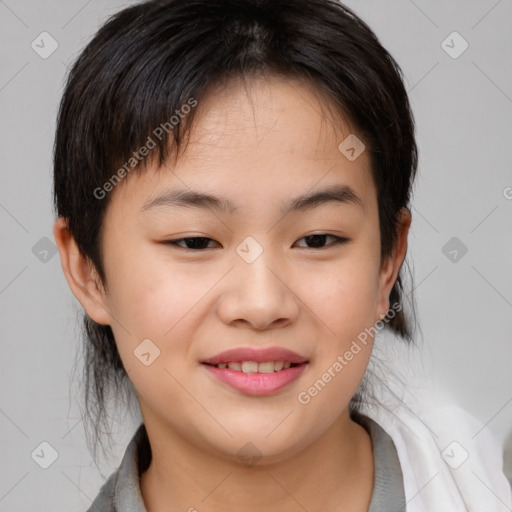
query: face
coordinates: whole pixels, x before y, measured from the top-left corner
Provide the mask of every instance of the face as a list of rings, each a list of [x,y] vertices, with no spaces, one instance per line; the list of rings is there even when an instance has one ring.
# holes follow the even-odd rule
[[[124,366],[137,391],[145,423],[176,439],[225,458],[235,458],[244,444],[251,441],[270,462],[285,458],[311,444],[343,415],[366,370],[372,347],[371,335],[356,353],[353,342],[388,310],[388,298],[402,260],[380,262],[380,239],[376,189],[371,176],[369,156],[365,150],[353,161],[337,148],[353,130],[340,117],[334,125],[325,115],[325,104],[307,83],[280,78],[251,79],[248,93],[238,82],[207,96],[197,107],[196,119],[186,151],[174,163],[127,176],[115,189],[104,220],[102,238],[107,289],[87,312],[98,322],[111,324]],[[240,348],[259,349],[277,348],[291,351],[306,361],[285,371],[267,364],[257,368],[270,374],[237,373],[236,365],[224,370],[206,365],[204,361],[226,351]],[[193,204],[178,201],[176,190],[218,197]],[[290,354],[256,353],[255,358],[290,361]],[[252,360],[248,354],[229,357],[235,362]],[[254,371],[255,366],[245,364],[245,370]],[[324,383],[310,392],[319,379]],[[313,199],[306,197],[330,191]]]

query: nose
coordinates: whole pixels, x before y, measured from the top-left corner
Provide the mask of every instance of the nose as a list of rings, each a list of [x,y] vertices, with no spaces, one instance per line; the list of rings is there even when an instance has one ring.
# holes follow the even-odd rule
[[[289,273],[284,271],[284,266],[277,263],[276,258],[271,258],[270,250],[264,250],[251,264],[235,253],[234,262],[235,268],[228,274],[224,285],[224,289],[218,307],[218,314],[224,323],[230,325],[250,328],[256,330],[265,330],[285,326],[297,319],[299,312],[299,300],[294,292]]]

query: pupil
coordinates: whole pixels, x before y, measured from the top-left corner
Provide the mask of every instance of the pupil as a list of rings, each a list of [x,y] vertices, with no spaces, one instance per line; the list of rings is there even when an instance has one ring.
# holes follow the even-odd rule
[[[185,241],[188,248],[193,249],[204,248],[203,246],[205,241],[207,241],[208,240],[204,237],[195,237],[191,238],[185,238]]]
[[[309,239],[308,242],[312,240],[310,239],[313,239],[313,245],[315,245],[315,243],[319,243],[322,239],[324,242],[326,241],[324,240],[327,235],[318,234],[314,235],[311,235],[305,238],[308,239]],[[322,245],[324,244],[320,244],[320,246]]]

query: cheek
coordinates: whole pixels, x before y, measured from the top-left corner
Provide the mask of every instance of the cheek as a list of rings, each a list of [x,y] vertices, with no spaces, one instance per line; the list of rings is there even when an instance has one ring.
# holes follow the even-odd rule
[[[183,316],[192,304],[189,304],[200,291],[201,283],[199,267],[184,271],[185,267],[172,262],[170,258],[166,258],[166,247],[155,247],[151,245],[142,243],[139,247],[130,249],[119,246],[116,251],[118,258],[113,254],[109,278],[110,284],[110,303],[114,311],[132,327],[128,330],[137,331],[145,336],[153,335],[160,336],[172,327],[179,317]],[[145,329],[151,329],[147,332],[140,332]]]
[[[155,248],[149,249],[139,248],[121,254],[117,261],[113,257],[109,277],[109,307],[116,321],[112,325],[121,352],[133,351],[143,340],[149,338],[163,351],[169,339],[173,338],[173,353],[180,352],[182,348],[178,340],[187,339],[183,335],[185,330],[190,327],[190,320],[194,315],[194,309],[212,286],[208,279],[204,278],[199,266],[180,266],[161,255],[165,255],[164,248],[159,257],[155,257]]]
[[[328,333],[333,337],[346,340],[348,336],[354,336],[362,329],[375,321],[378,292],[378,282],[376,268],[376,262],[372,259],[361,255],[361,257],[354,257],[338,263],[334,265],[318,266],[312,274],[314,278],[305,282],[302,286],[302,296],[307,297],[305,301],[308,306],[323,323]]]
[[[320,429],[333,422],[349,403],[361,381],[366,371],[371,355],[373,345],[372,328],[375,322],[377,289],[377,276],[374,259],[361,257],[339,265],[334,273],[332,268],[325,275],[317,272],[314,283],[309,288],[308,303],[321,320],[321,334],[318,339],[317,355],[306,383],[296,398],[298,405],[311,423],[311,428]],[[317,417],[323,417],[322,423],[315,424]]]
[[[199,266],[180,266],[142,250],[134,251],[122,258],[112,274],[111,300],[117,321],[112,326],[119,353],[130,379],[139,393],[147,403],[158,403],[158,400],[184,402],[183,390],[173,378],[183,381],[183,377],[198,363],[191,358],[191,342],[200,319],[202,300],[218,279],[199,270]],[[150,353],[145,362],[142,354]],[[162,390],[162,395],[155,394],[156,389]]]

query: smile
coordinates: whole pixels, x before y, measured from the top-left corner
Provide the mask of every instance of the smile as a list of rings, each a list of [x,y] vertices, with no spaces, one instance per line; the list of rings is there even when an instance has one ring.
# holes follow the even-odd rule
[[[226,362],[211,366],[221,369],[227,368],[236,371],[246,373],[273,373],[288,369],[292,366],[297,366],[297,364],[286,361],[268,361],[264,362],[248,361],[237,362],[233,361],[234,362]]]
[[[259,363],[252,361],[220,363],[216,365],[205,363],[200,364],[214,380],[213,381],[245,395],[261,396],[272,395],[277,393],[291,384],[296,380],[309,365],[309,362],[299,363],[292,363],[289,361],[268,361]]]

